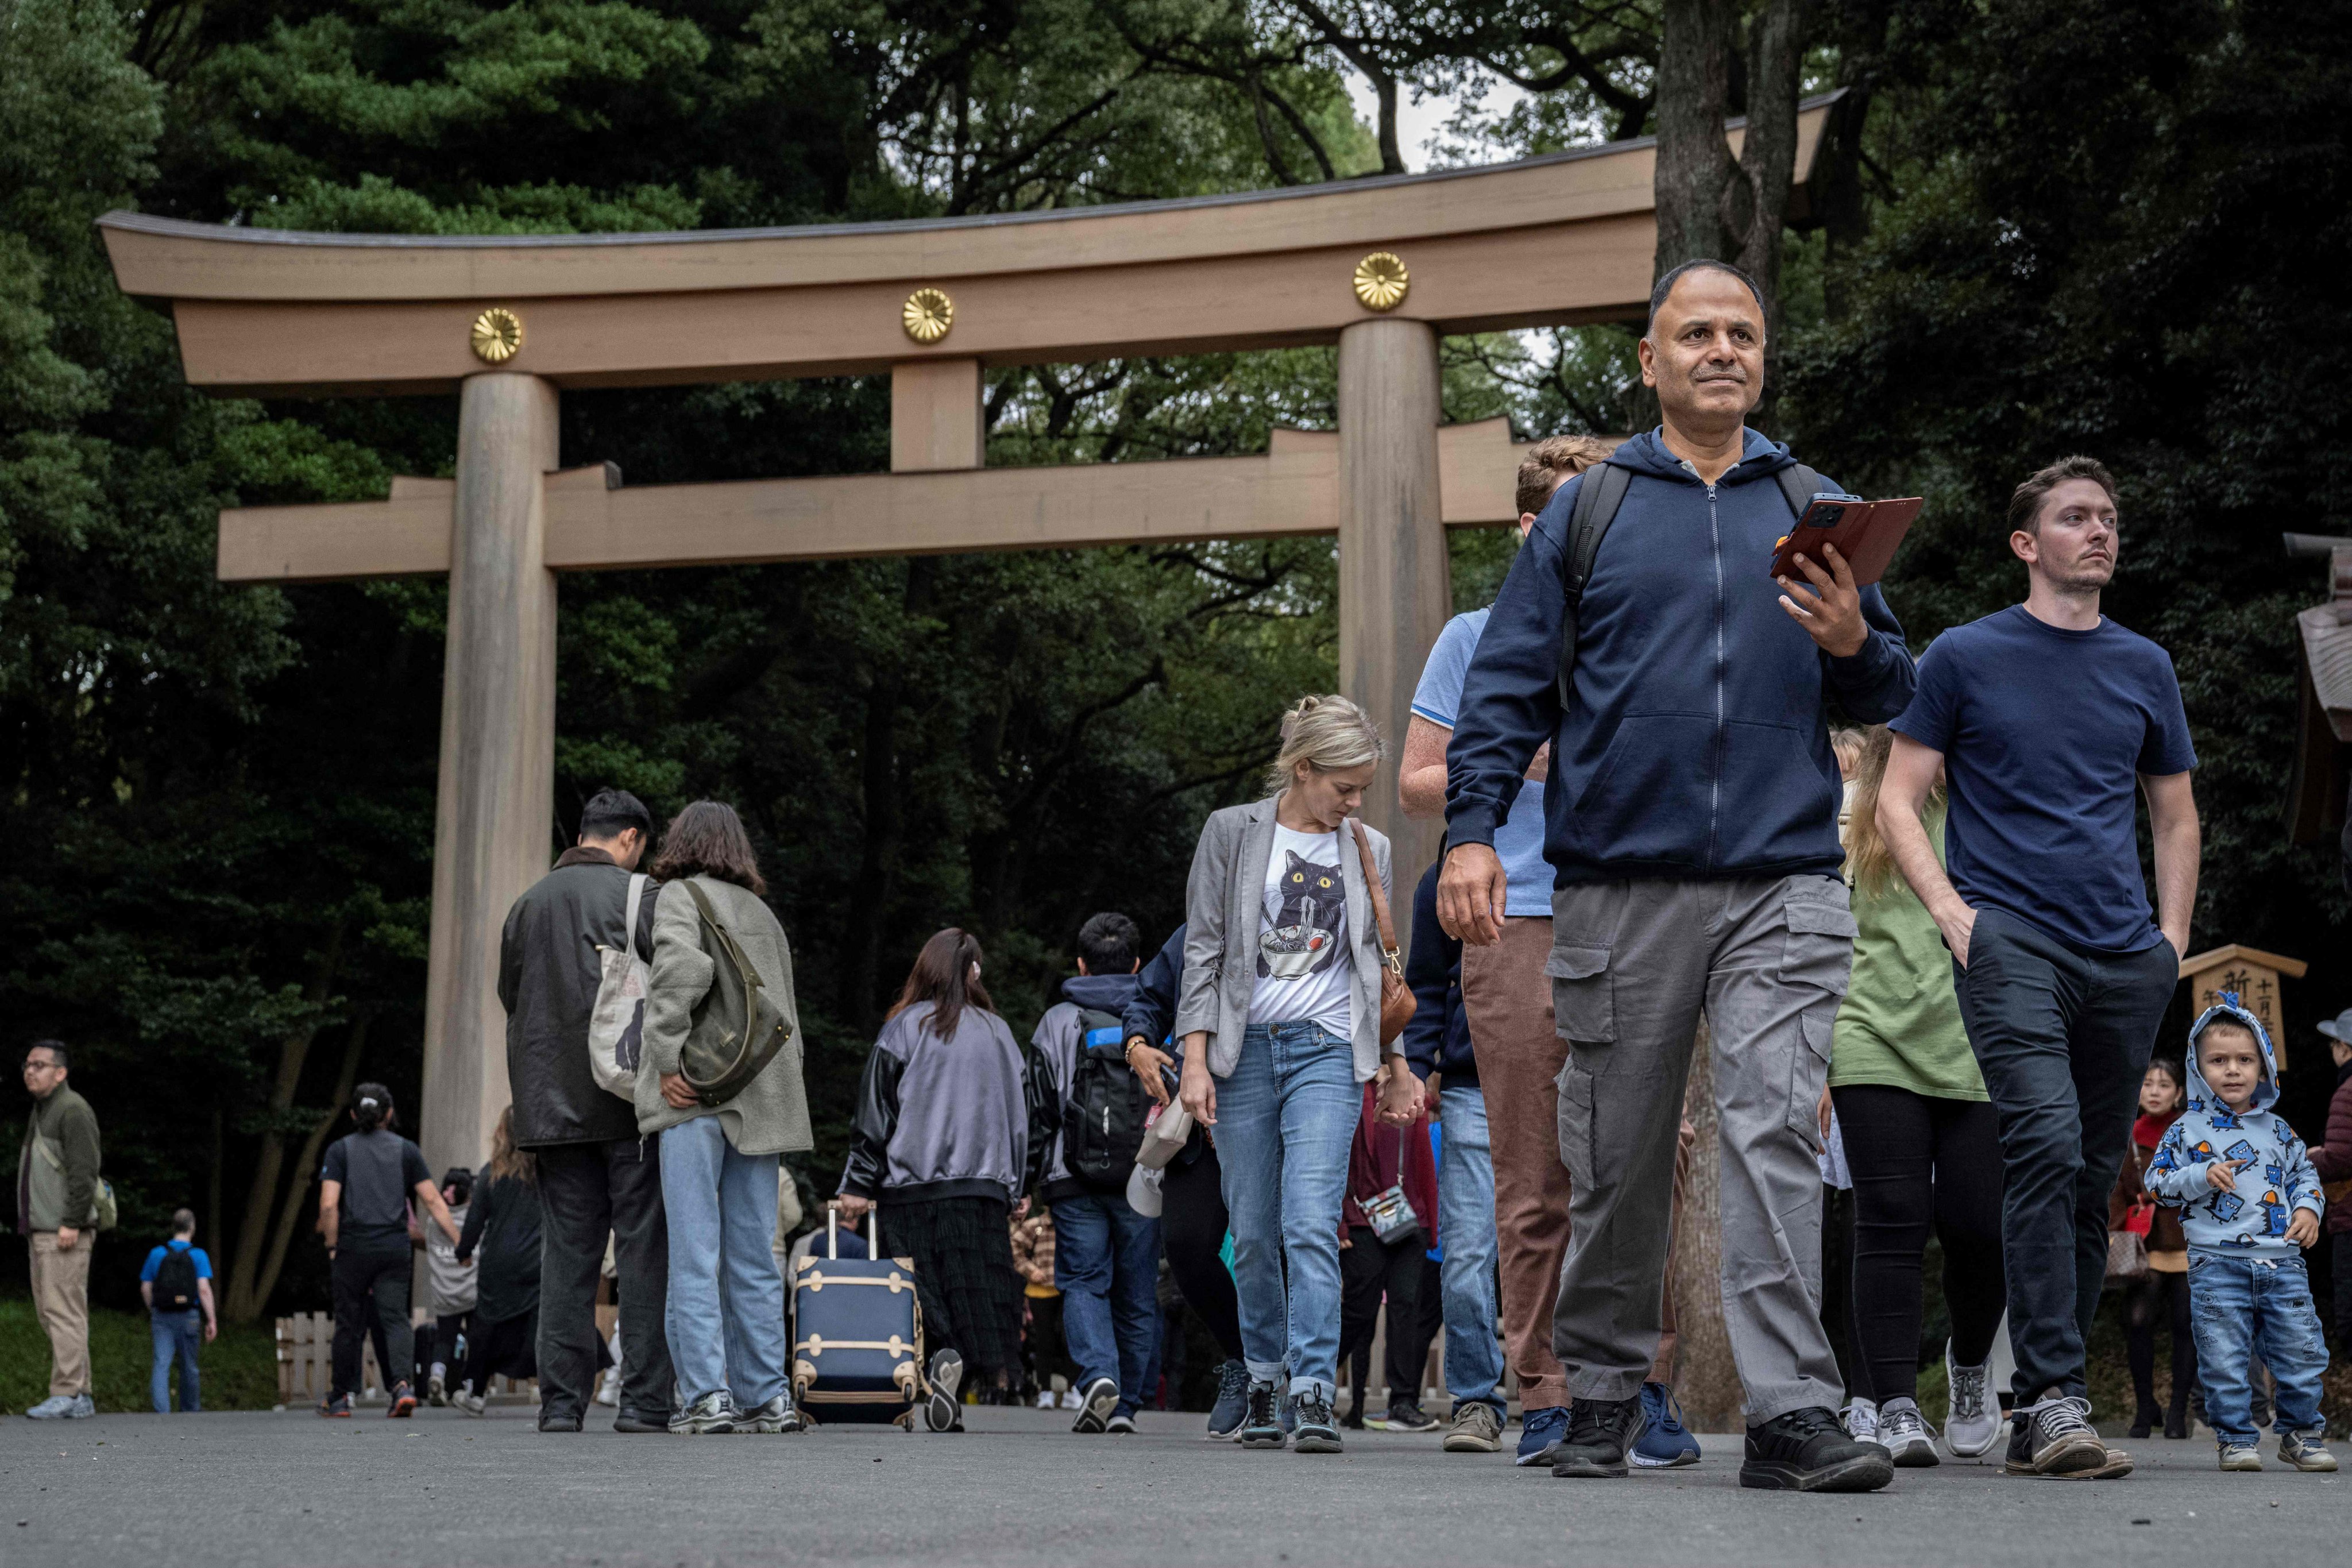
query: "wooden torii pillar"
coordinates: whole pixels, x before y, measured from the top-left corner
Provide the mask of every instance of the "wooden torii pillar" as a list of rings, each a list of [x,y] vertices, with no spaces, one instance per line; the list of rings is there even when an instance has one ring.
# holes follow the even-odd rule
[[[100,220],[121,287],[170,304],[190,384],[239,395],[460,394],[456,478],[396,479],[383,502],[225,510],[218,568],[224,581],[284,583],[446,571],[450,591],[420,1134],[434,1166],[478,1163],[508,1092],[495,975],[504,911],[551,861],[557,572],[1315,533],[1339,535],[1341,688],[1374,714],[1392,749],[1364,814],[1395,840],[1401,878],[1433,856],[1439,832],[1397,812],[1394,769],[1423,658],[1451,609],[1444,528],[1509,522],[1516,449],[1503,421],[1442,428],[1437,341],[1444,334],[1641,317],[1652,279],[1654,142],[1648,139],[1500,165],[1228,196],[963,219],[656,235],[430,237],[313,234],[203,225],[117,212]],[[983,367],[1316,344],[1339,345],[1339,433],[1280,432],[1263,457],[994,470],[982,464]],[[889,474],[625,489],[604,465],[559,471],[556,416],[562,389],[887,373],[893,380]],[[1809,169],[1827,110],[1817,102],[1800,115],[1799,184]]]

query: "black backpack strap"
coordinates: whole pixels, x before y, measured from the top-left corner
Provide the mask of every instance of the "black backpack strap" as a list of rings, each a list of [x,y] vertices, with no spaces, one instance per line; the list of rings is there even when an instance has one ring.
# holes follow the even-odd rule
[[[1779,472],[1775,477],[1793,514],[1801,519],[1815,494],[1832,489],[1816,471],[1801,464],[1796,464]]]
[[[1570,707],[1577,653],[1580,598],[1602,541],[1622,505],[1632,479],[1632,470],[1606,461],[1585,471],[1570,511],[1565,542],[1566,574],[1558,681],[1559,700],[1563,712]]]

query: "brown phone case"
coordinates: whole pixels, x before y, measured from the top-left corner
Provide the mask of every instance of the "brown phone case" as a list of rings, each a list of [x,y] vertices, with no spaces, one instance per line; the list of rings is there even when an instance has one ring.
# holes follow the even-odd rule
[[[1814,501],[1796,528],[1778,542],[1769,574],[1811,587],[1809,580],[1792,560],[1801,551],[1823,572],[1830,570],[1820,550],[1824,543],[1832,545],[1848,563],[1857,588],[1878,583],[1923,504],[1922,498],[1905,498],[1871,501]],[[1839,515],[1826,526],[1820,526],[1819,515],[1834,508]]]

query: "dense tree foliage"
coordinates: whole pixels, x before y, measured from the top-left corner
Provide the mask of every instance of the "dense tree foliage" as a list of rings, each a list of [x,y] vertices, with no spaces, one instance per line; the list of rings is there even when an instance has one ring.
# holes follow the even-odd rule
[[[1654,129],[1662,5],[1393,6],[1280,0],[0,0],[0,942],[13,1041],[62,1035],[108,1128],[108,1163],[137,1226],[190,1201],[257,1310],[320,1289],[303,1205],[323,1114],[355,1072],[416,1089],[444,611],[439,582],[226,589],[211,577],[219,506],[381,496],[392,474],[450,471],[454,400],[258,403],[196,396],[181,384],[168,321],[115,292],[90,221],[111,206],[259,226],[429,233],[695,227],[992,212],[1344,178],[1402,165],[1395,106],[1418,91],[1456,95],[1442,157],[1500,157]],[[2116,614],[2176,650],[2197,730],[2210,853],[2200,931],[2324,960],[2340,949],[2347,909],[2322,855],[2284,847],[2275,815],[2294,721],[2290,615],[2321,585],[2276,556],[2276,530],[2346,531],[2326,479],[2345,456],[2344,405],[2325,379],[2346,226],[2347,24],[2278,2],[1849,0],[1729,8],[1742,29],[1767,15],[1810,16],[1807,89],[1849,88],[1801,227],[1785,237],[1782,433],[1850,484],[1927,489],[1934,507],[1891,590],[1918,636],[2000,605],[2017,590],[1993,519],[2016,478],[2063,449],[2098,452],[2125,474],[2128,534]],[[1086,912],[1125,907],[1156,941],[1173,923],[1200,816],[1250,790],[1284,700],[1334,679],[1331,547],[1302,542],[566,577],[562,586],[558,818],[602,784],[627,785],[665,813],[705,793],[734,800],[752,825],[797,953],[825,1170],[868,1031],[920,937],[951,921],[982,933],[998,996],[1025,1031]],[[1332,355],[1309,350],[998,372],[988,384],[991,462],[1123,460],[1262,449],[1272,426],[1331,422]],[[887,463],[887,387],[851,380],[571,395],[563,404],[563,461],[616,460],[633,483],[868,470]],[[1448,415],[1510,415],[1523,434],[1625,428],[1634,411],[1627,328],[1449,342]],[[1480,603],[1509,558],[1507,538],[1456,541],[1457,597]],[[2306,1013],[2344,1005],[2333,974],[2295,998]],[[1349,110],[1348,71],[1373,84],[1370,124]],[[1731,58],[1726,106],[1744,109],[1748,49]],[[1507,79],[1530,95],[1489,111],[1481,87]]]

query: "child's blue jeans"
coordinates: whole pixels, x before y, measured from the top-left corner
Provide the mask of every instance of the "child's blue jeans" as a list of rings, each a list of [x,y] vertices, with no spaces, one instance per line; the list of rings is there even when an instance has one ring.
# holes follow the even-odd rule
[[[2320,1430],[2320,1386],[2327,1358],[2303,1258],[2299,1256],[2240,1256],[2192,1248],[2189,1263],[2192,1325],[2207,1419],[2221,1446],[2252,1446],[2259,1436],[2251,1418],[2250,1355],[2257,1354],[2276,1380],[2275,1430],[2281,1435]]]

